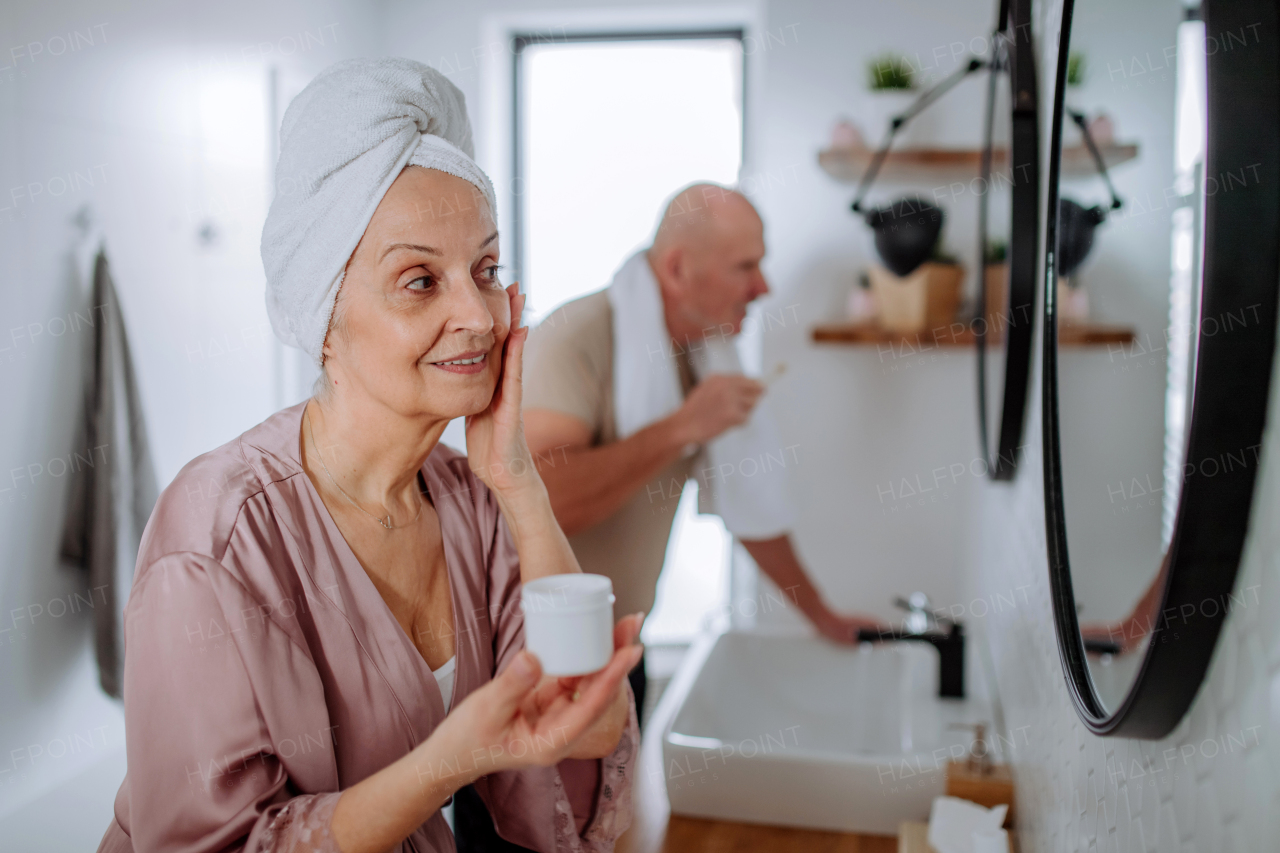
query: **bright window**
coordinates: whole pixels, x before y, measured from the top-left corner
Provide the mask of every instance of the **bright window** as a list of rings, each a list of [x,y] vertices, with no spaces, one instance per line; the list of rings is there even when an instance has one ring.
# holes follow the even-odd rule
[[[731,185],[738,180],[743,158],[743,57],[740,33],[554,39],[549,43],[517,43],[516,134],[516,270],[529,297],[529,322],[535,322],[560,304],[606,286],[621,263],[650,241],[663,205],[677,189],[699,180]],[[730,537],[718,518],[696,514],[696,487],[688,487],[681,501],[654,609],[646,624],[644,641],[651,643],[687,641],[727,599]]]
[[[559,304],[605,286],[624,260],[650,240],[663,204],[678,188],[701,179],[729,185],[737,181],[742,161],[742,54],[740,38],[563,42],[527,45],[520,53],[518,152],[520,165],[515,186],[520,188],[517,263],[536,320]]]

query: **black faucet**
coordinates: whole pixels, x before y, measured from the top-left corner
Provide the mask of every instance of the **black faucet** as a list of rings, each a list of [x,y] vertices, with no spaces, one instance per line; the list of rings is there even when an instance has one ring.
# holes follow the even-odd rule
[[[938,695],[942,697],[963,698],[965,694],[964,683],[964,657],[965,639],[962,625],[954,621],[939,619],[937,625],[946,630],[914,632],[891,630],[859,629],[858,640],[864,642],[909,641],[927,642],[935,647],[940,654]]]

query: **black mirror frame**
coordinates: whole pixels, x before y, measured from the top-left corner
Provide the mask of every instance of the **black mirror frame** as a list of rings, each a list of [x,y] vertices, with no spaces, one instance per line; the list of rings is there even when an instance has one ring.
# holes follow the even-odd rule
[[[1005,364],[1000,427],[994,456],[991,451],[987,414],[985,265],[987,244],[987,191],[979,199],[977,306],[973,323],[976,349],[978,412],[981,448],[991,480],[1010,481],[1016,474],[1025,422],[1030,380],[1039,243],[1040,165],[1038,92],[1034,43],[1031,30],[1032,0],[1002,0],[997,28],[991,43],[993,54],[998,37],[1007,39],[1011,60],[1009,70],[1011,117],[1009,167],[1012,184],[1011,227],[1007,251],[1009,279],[1005,344]],[[989,70],[981,176],[990,188],[995,94],[998,72]]]
[[[1226,334],[1207,334],[1204,322],[1199,325],[1186,458],[1194,464],[1223,459],[1217,475],[1184,478],[1167,559],[1168,569],[1156,628],[1128,694],[1113,712],[1106,711],[1092,684],[1077,621],[1068,556],[1058,424],[1055,254],[1064,90],[1074,0],[1063,0],[1048,172],[1043,328],[1043,441],[1046,529],[1053,608],[1060,658],[1076,712],[1093,734],[1155,739],[1168,735],[1179,723],[1199,691],[1227,612],[1247,534],[1275,357],[1277,294],[1280,289],[1280,17],[1275,0],[1203,0],[1207,45],[1220,48],[1207,54],[1207,125],[1205,174],[1211,178],[1246,166],[1254,180],[1250,185],[1205,194],[1203,270],[1200,318],[1219,318],[1248,308],[1250,321]],[[1245,459],[1244,465],[1226,465],[1227,460]],[[1257,41],[1240,45],[1242,34]]]

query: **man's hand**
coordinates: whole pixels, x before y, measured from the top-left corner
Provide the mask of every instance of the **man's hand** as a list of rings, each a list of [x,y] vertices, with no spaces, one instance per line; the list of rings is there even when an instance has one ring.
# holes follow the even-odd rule
[[[1085,641],[1093,640],[1114,643],[1119,647],[1118,654],[1129,654],[1141,648],[1152,628],[1152,624],[1136,617],[1132,617],[1113,623],[1088,623],[1080,625],[1080,633]]]
[[[858,631],[865,629],[880,632],[889,630],[889,626],[872,616],[859,614],[841,614],[826,609],[825,612],[813,619],[815,626],[823,636],[842,644],[853,644],[858,642]]]
[[[801,611],[814,625],[823,636],[843,644],[857,643],[857,634],[860,629],[888,630],[889,626],[866,614],[841,614],[828,607],[804,570],[794,549],[789,535],[784,534],[769,540],[740,540],[758,566],[782,592],[792,599]]]
[[[698,383],[687,396],[682,406],[672,417],[678,420],[690,442],[702,443],[714,438],[727,430],[745,423],[765,389],[763,384],[746,376],[730,374],[713,374]]]

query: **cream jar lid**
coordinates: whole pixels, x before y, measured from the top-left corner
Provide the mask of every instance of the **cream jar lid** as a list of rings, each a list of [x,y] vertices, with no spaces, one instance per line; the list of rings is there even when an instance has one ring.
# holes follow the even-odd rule
[[[522,593],[522,608],[525,613],[569,613],[611,606],[615,599],[610,578],[603,575],[579,573],[565,573],[540,578],[523,585]]]

